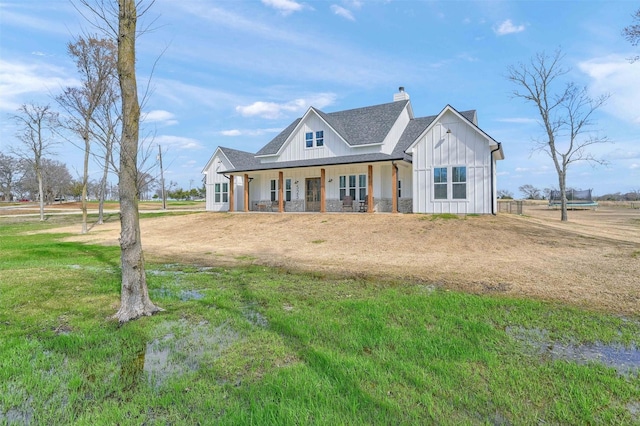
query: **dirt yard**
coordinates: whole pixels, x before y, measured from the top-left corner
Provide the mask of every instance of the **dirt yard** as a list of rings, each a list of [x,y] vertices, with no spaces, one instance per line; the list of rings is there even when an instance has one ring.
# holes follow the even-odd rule
[[[569,211],[569,223],[560,223],[560,211],[548,210],[546,206],[525,206],[524,216],[503,213],[493,216],[472,216],[450,219],[415,214],[407,215],[347,213],[341,214],[205,213],[142,219],[143,244],[147,259],[170,262],[190,262],[202,265],[262,264],[296,270],[311,270],[329,273],[363,276],[377,276],[394,279],[407,279],[475,293],[500,293],[508,296],[536,298],[628,315],[640,315],[640,210],[616,207],[601,207],[597,210]],[[118,244],[119,222],[92,227],[88,235],[70,237],[77,241]],[[65,230],[78,234],[77,226]]]

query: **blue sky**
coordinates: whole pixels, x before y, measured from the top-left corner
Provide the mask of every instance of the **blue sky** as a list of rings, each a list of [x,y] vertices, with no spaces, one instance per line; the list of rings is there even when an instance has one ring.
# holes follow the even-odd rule
[[[526,183],[541,188],[558,186],[552,160],[544,153],[532,152],[533,141],[542,135],[535,108],[511,97],[514,86],[506,78],[508,66],[527,61],[538,52],[562,49],[566,56],[564,64],[572,69],[567,78],[588,89],[593,96],[610,92],[609,102],[597,113],[594,131],[611,139],[613,143],[594,146],[590,151],[609,162],[608,166],[571,165],[568,186],[594,189],[595,194],[640,189],[640,61],[632,65],[625,59],[639,53],[620,35],[623,28],[632,23],[632,14],[640,5],[637,1],[443,1],[357,0],[313,1],[291,0],[157,0],[139,24],[152,26],[137,42],[139,88],[144,88],[157,61],[151,80],[151,94],[144,107],[144,128],[164,150],[165,179],[174,181],[184,188],[201,185],[201,170],[218,145],[255,152],[311,106],[329,112],[389,102],[400,85],[406,87],[416,116],[436,115],[447,103],[459,110],[477,109],[480,127],[503,145],[506,159],[498,164],[498,188],[521,196],[517,188]],[[9,118],[22,103],[56,103],[51,99],[63,87],[78,84],[74,64],[66,53],[66,44],[79,34],[96,32],[66,0],[0,1],[0,150],[5,153],[15,141],[15,129]],[[67,163],[74,176],[82,169],[82,152],[68,143],[58,146],[56,159]],[[97,165],[91,171],[98,178]]]

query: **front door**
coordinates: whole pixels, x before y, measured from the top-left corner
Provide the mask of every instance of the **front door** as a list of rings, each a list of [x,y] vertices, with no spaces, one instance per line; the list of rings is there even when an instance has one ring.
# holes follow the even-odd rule
[[[306,199],[305,211],[310,212],[320,212],[321,182],[321,178],[307,178],[305,184],[306,191],[305,201]]]

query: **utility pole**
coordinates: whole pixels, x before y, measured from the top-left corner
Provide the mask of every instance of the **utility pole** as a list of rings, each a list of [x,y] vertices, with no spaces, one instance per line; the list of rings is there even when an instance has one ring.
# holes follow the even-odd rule
[[[158,158],[160,166],[162,194],[163,210],[166,210],[166,198],[165,187],[163,170],[162,157],[161,147],[159,144],[159,153]]]

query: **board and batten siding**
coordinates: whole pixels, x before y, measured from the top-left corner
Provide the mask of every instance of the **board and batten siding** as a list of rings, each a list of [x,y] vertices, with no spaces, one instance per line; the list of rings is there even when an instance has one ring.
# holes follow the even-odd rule
[[[208,211],[229,211],[229,202],[215,202],[215,184],[229,183],[228,190],[230,196],[230,180],[220,172],[231,169],[232,165],[228,160],[225,155],[218,151],[214,156],[206,172],[206,185],[205,208]],[[234,178],[235,191],[234,210],[239,211],[243,210],[244,204],[243,191],[244,193],[243,179],[242,175],[235,175]]]
[[[315,114],[311,112],[299,126],[295,133],[291,135],[285,146],[283,146],[279,155],[270,156],[261,158],[261,163],[268,163],[322,158],[330,158],[349,155],[375,153],[380,152],[380,146],[351,147],[345,143],[343,139],[337,134],[319,117]],[[315,131],[324,131],[324,146],[320,147],[307,148],[305,136],[307,132],[313,132],[315,141]]]
[[[491,206],[492,200],[490,170],[491,163],[489,142],[476,129],[448,111],[416,144],[413,148],[413,211],[419,213],[487,214],[491,214]],[[466,189],[467,193],[467,198],[463,200],[455,200],[450,198],[451,192],[451,167],[465,166],[467,175]],[[449,198],[445,200],[435,200],[433,194],[433,170],[437,167],[448,167],[448,192]],[[452,132],[447,134],[447,128]]]

